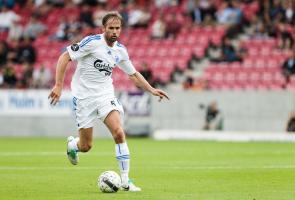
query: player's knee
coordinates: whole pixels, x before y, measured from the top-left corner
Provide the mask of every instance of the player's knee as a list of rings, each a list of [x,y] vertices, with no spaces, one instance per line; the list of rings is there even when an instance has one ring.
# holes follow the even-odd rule
[[[80,149],[78,149],[82,152],[87,152],[92,148],[92,144],[90,143],[85,143],[87,144],[82,144],[80,145]]]
[[[123,143],[125,140],[125,136],[124,132],[122,128],[118,128],[114,130],[113,136],[116,143]]]

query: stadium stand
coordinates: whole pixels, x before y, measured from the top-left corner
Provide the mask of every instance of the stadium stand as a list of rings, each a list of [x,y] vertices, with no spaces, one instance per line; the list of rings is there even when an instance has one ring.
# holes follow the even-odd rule
[[[49,1],[39,4],[33,1],[14,1],[9,5],[1,5],[0,21],[10,19],[12,24],[7,27],[0,24],[0,39],[8,48],[0,47],[1,60],[0,81],[1,87],[19,88],[38,87],[34,84],[24,85],[17,83],[10,85],[5,83],[5,69],[12,61],[17,80],[21,80],[25,70],[25,61],[18,61],[16,52],[20,43],[18,38],[10,38],[10,29],[17,28],[25,33],[29,26],[38,30],[37,35],[33,40],[32,44],[37,56],[36,60],[33,64],[35,69],[45,66],[53,75],[58,57],[70,43],[78,41],[87,34],[95,34],[100,32],[100,27],[91,22],[95,12],[96,19],[107,10],[119,10],[125,19],[131,18],[131,13],[135,11],[143,16],[147,23],[140,23],[130,26],[127,22],[119,41],[127,46],[131,59],[138,70],[142,70],[142,63],[148,63],[155,78],[166,84],[171,82],[170,78],[175,66],[184,71],[197,69],[188,69],[188,63],[193,55],[200,59],[199,65],[204,67],[200,74],[193,76],[193,83],[204,82],[201,89],[220,90],[242,90],[246,89],[262,90],[295,89],[295,78],[291,77],[290,81],[283,87],[286,80],[281,71],[282,64],[287,58],[290,51],[294,51],[295,28],[294,24],[295,18],[294,1],[289,0],[281,1],[277,4],[272,1],[243,0],[239,1],[205,0],[195,1],[191,0],[149,1],[129,1],[112,0],[108,1]],[[165,25],[174,31],[172,35],[167,33],[163,39],[155,39],[151,38],[152,25],[160,16],[164,16]],[[127,76],[123,75],[118,69],[113,74],[115,87],[119,90],[137,90],[129,81]],[[221,48],[222,52],[220,62],[209,61],[206,55],[206,50],[211,43]],[[227,60],[223,53],[230,49],[242,54],[240,61]],[[65,87],[69,89],[71,77],[75,69],[75,63],[72,63],[65,80]],[[232,20],[227,19],[227,14],[235,14],[236,18]],[[224,42],[225,38],[229,40],[231,48],[227,48]],[[32,16],[35,16],[37,22],[32,23]],[[292,16],[286,15],[287,11],[292,12]],[[282,23],[286,28],[282,31]]]

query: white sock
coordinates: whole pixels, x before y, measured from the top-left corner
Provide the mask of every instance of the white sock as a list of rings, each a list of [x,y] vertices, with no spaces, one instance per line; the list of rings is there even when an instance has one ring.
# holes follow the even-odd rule
[[[69,146],[72,150],[73,149],[77,151],[79,151],[78,146],[79,145],[77,145],[79,141],[79,137],[74,138],[69,144]]]
[[[129,175],[130,158],[129,149],[127,144],[126,142],[124,143],[116,144],[115,146],[116,156],[119,166],[119,167],[121,174],[122,184],[124,185],[128,185]]]

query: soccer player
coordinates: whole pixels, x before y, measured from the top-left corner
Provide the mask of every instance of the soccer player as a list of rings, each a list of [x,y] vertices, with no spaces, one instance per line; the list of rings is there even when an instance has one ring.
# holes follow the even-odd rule
[[[111,77],[113,68],[117,66],[127,74],[134,84],[158,97],[160,102],[164,98],[169,99],[168,95],[163,91],[152,87],[134,67],[129,58],[126,48],[117,41],[122,28],[122,17],[116,12],[109,12],[103,18],[103,34],[92,35],[86,37],[80,42],[67,47],[67,49],[58,59],[55,84],[49,96],[51,105],[54,105],[58,102],[62,92],[64,78],[67,65],[72,59],[78,61],[77,67],[72,79],[71,86],[73,97],[73,101],[76,118],[76,123],[79,133],[79,137],[74,138],[73,136],[68,137],[67,150],[68,158],[73,165],[78,164],[78,152],[88,152],[91,148],[92,144],[94,119],[98,118],[103,121],[111,133],[115,142],[115,151],[120,170],[123,190],[136,192],[142,190],[129,180],[130,155],[128,145],[127,145],[121,121],[124,113],[122,105],[115,96]]]

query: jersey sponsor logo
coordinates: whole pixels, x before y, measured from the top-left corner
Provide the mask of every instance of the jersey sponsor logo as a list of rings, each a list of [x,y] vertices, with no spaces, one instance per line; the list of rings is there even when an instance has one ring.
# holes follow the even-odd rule
[[[78,51],[79,49],[79,45],[78,44],[75,44],[71,45],[71,50],[74,51]]]
[[[94,62],[94,67],[100,71],[98,72],[104,72],[105,76],[110,76],[112,73],[113,68],[108,64],[103,62],[102,60],[98,59]]]

